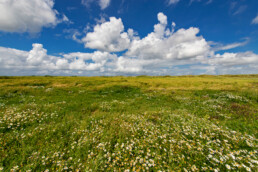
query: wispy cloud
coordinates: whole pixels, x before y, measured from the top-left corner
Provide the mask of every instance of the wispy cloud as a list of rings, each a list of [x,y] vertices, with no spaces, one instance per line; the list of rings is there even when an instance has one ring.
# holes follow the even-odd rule
[[[252,21],[251,23],[254,24],[258,24],[258,14]]]
[[[200,2],[205,1],[203,0],[190,0],[189,5],[190,5],[194,2]],[[214,1],[212,0],[205,0],[207,2],[205,4],[207,5],[212,3]]]
[[[65,38],[74,40],[75,41],[79,43],[82,43],[81,39],[77,37],[79,37],[83,34],[76,29],[64,29],[63,32],[66,36],[65,37]]]
[[[248,6],[246,5],[242,5],[232,13],[234,14],[232,15],[237,15],[243,13],[245,10],[246,12],[246,10]]]
[[[168,5],[176,4],[181,0],[169,0],[168,3]]]
[[[243,38],[246,40],[242,42],[237,42],[225,45],[219,44],[215,44],[214,51],[227,50],[233,49],[239,47],[244,46],[249,43],[250,39],[251,38]]]
[[[209,0],[205,3],[207,4],[211,4],[213,1],[214,0]]]
[[[96,0],[98,1],[92,0],[82,0],[81,3],[87,7],[89,8],[91,3],[96,2],[98,2],[98,4],[103,11],[105,9],[110,5],[111,1],[112,0]]]
[[[105,14],[100,14],[99,18],[96,18],[94,19],[97,24],[101,24],[105,22],[106,22],[106,18],[107,18],[109,17]]]
[[[99,5],[101,8],[103,10],[108,7],[111,1],[112,0],[100,0],[99,3]]]

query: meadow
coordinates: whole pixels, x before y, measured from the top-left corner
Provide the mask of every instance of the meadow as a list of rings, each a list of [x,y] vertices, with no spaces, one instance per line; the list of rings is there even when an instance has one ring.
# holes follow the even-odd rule
[[[28,77],[0,77],[0,171],[134,171],[258,171],[258,119],[258,75],[234,75],[212,76],[205,75],[201,76],[166,76],[154,77],[148,76],[126,77],[121,76],[113,77],[58,77],[46,76],[38,77],[34,76]]]

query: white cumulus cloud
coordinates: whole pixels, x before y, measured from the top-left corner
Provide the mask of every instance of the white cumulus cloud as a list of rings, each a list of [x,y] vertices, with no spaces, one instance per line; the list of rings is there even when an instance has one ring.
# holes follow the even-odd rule
[[[200,30],[195,27],[175,30],[176,23],[172,22],[168,22],[167,16],[162,13],[158,13],[157,17],[158,23],[153,26],[153,31],[141,39],[133,29],[128,29],[126,33],[121,18],[110,17],[109,21],[96,24],[92,32],[88,32],[83,39],[75,38],[80,42],[84,43],[85,47],[97,50],[91,53],[77,52],[73,52],[56,56],[49,55],[42,44],[33,44],[31,51],[23,51],[4,47],[0,47],[0,75],[44,75],[48,74],[57,75],[139,75],[143,74],[150,75],[173,75],[196,74],[227,74],[258,73],[258,55],[252,52],[248,52],[230,53],[226,52],[222,54],[216,53],[216,51],[230,49],[248,44],[249,38],[242,42],[225,45],[218,44],[214,47],[199,34]],[[77,30],[72,31],[77,33]]]
[[[48,50],[44,49],[42,44],[33,44],[33,48],[29,53],[27,60],[28,64],[35,65],[35,66],[43,64],[41,63],[48,60],[47,51]]]
[[[102,51],[115,52],[122,51],[128,48],[130,44],[130,41],[129,36],[127,32],[124,32],[124,26],[121,19],[120,18],[118,19],[114,17],[110,17],[110,21],[105,22],[101,24],[97,24],[94,28],[94,31],[92,32],[87,33],[85,37],[81,40],[85,43],[85,47],[93,49],[97,49]]]
[[[54,0],[1,0],[0,3],[0,31],[9,32],[26,32],[35,33],[39,32],[42,28],[43,27],[49,27],[57,25],[60,21],[57,17],[58,12],[54,9],[53,8],[54,4]],[[66,17],[62,18],[66,21],[70,20],[64,15]]]
[[[13,69],[22,67],[22,63],[23,65],[26,61],[27,56],[28,58],[29,52],[10,48],[0,47],[0,65],[2,69],[5,68],[13,68]]]
[[[246,65],[249,65],[258,64],[258,55],[253,53],[254,52],[245,52],[241,53],[225,53],[221,55],[222,54],[217,54],[213,57],[209,59],[209,64],[215,65],[226,66]]]
[[[209,56],[210,52],[210,48],[208,44],[205,39],[201,36],[196,36],[199,32],[199,28],[180,29],[175,33],[167,27],[167,17],[163,13],[159,13],[158,16],[159,23],[154,26],[154,31],[143,38],[138,40],[133,40],[130,47],[126,53],[127,56],[137,57],[143,59],[165,59],[169,60],[174,59],[180,59],[203,58]]]
[[[61,71],[71,74],[74,71],[94,71],[98,70],[98,72],[104,71],[108,63],[113,62],[117,60],[117,56],[115,54],[111,54],[107,52],[96,51],[92,53],[88,53],[76,52],[67,54],[63,54],[59,56],[52,56],[47,54],[47,50],[44,48],[42,44],[34,43],[31,51],[22,51],[15,49],[10,48],[0,47],[0,69],[1,67],[0,73],[8,69],[9,75],[11,74],[16,75],[11,71],[16,70],[24,71],[29,73],[38,74],[43,71],[47,71],[46,75],[54,72]]]

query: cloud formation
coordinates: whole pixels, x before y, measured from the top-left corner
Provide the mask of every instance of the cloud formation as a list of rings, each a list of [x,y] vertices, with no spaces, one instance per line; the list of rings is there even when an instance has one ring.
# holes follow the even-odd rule
[[[243,38],[246,40],[242,42],[237,42],[225,45],[215,43],[215,45],[217,46],[213,47],[214,51],[227,50],[233,49],[239,47],[243,46],[249,43],[250,39],[248,38]]]
[[[159,23],[154,26],[154,31],[148,34],[145,38],[133,40],[130,47],[126,53],[127,56],[137,57],[141,59],[162,59],[171,60],[175,59],[179,60],[181,59],[202,58],[209,55],[209,51],[210,47],[206,41],[202,36],[196,36],[199,32],[199,28],[180,29],[176,32],[173,32],[173,29],[167,28],[167,17],[162,13],[158,13],[158,19]]]
[[[41,31],[42,27],[51,27],[55,26],[60,22],[63,20],[67,22],[69,20],[64,14],[63,19],[58,19],[57,14],[58,16],[58,12],[54,9],[53,8],[54,4],[54,0],[1,0],[0,3],[0,31],[9,32],[25,32],[36,33]]]
[[[217,54],[213,57],[209,59],[209,64],[215,65],[226,66],[246,65],[258,64],[258,55],[253,53],[254,52],[245,52],[243,53],[225,53],[221,55],[219,54]]]
[[[178,3],[180,0],[169,0],[168,3],[169,5]]]
[[[108,7],[110,3],[110,0],[100,0],[99,3],[100,6],[102,10]]]
[[[52,56],[47,54],[47,50],[43,48],[42,44],[36,43],[32,45],[32,50],[28,51],[22,51],[10,48],[0,47],[0,67],[2,70],[6,69],[10,69],[10,74],[13,74],[11,69],[21,70],[25,72],[27,71],[31,73],[32,71],[36,72],[33,74],[38,74],[44,71],[48,71],[44,74],[48,74],[54,72],[68,73],[70,74],[76,71],[102,71],[105,66],[109,60],[116,61],[118,57],[114,54],[111,54],[107,52],[96,51],[92,53],[84,53],[78,52],[66,54],[63,54],[59,56]],[[0,70],[1,73],[5,72]]]
[[[103,10],[107,8],[110,4],[111,0],[97,0],[99,7],[100,5],[101,10]],[[87,7],[89,8],[91,3],[92,3],[97,1],[91,0],[82,0],[81,3]]]
[[[252,20],[252,24],[258,24],[258,15]]]
[[[221,45],[216,49],[199,34],[200,30],[194,27],[175,30],[175,22],[169,23],[166,16],[162,13],[158,13],[157,17],[158,23],[153,26],[153,31],[141,39],[133,29],[129,29],[126,33],[121,18],[110,17],[109,21],[104,22],[95,26],[92,32],[86,33],[85,37],[79,41],[85,44],[85,47],[95,49],[93,53],[74,52],[52,56],[47,54],[47,51],[42,44],[33,44],[31,51],[22,51],[15,49],[0,47],[0,73],[3,75],[29,75],[27,74],[44,75],[48,74],[57,75],[139,75],[143,74],[152,75],[172,75],[195,74],[222,74],[257,73],[258,65],[258,55],[252,52],[229,53],[219,54],[215,51],[229,49],[246,44],[248,40],[240,43],[236,43],[225,45]]]
[[[110,21],[105,22],[101,24],[97,24],[94,28],[94,31],[92,32],[87,33],[85,37],[81,41],[84,42],[86,48],[97,49],[102,51],[115,52],[122,51],[128,48],[130,43],[130,41],[129,36],[127,32],[124,32],[124,26],[121,19],[120,18],[118,19],[114,17],[110,17]]]

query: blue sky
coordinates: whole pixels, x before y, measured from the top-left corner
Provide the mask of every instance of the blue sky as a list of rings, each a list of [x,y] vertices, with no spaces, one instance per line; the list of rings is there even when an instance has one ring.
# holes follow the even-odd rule
[[[139,75],[143,74],[152,75],[216,74],[235,74],[258,73],[258,0],[149,0],[28,0],[0,0],[0,75],[43,75],[47,74],[60,75]]]

